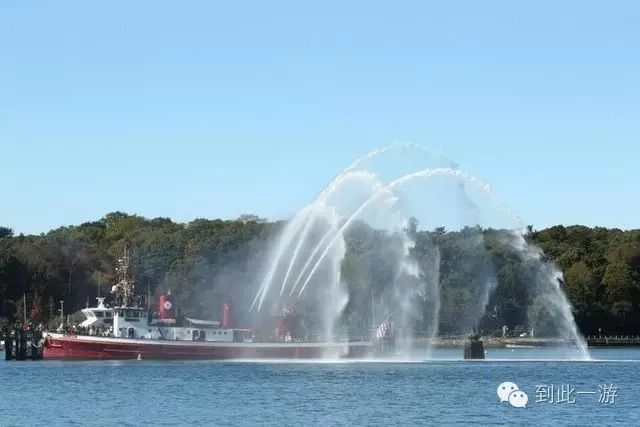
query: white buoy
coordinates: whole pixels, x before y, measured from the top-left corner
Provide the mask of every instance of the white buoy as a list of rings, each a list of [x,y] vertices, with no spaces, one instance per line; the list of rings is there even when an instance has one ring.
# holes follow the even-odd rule
[[[137,360],[142,360],[142,357],[140,353],[139,353],[137,357]]]

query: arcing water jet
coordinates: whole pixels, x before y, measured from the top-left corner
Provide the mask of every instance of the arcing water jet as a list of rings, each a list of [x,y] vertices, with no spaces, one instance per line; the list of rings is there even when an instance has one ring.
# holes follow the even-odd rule
[[[456,169],[446,168],[438,168],[434,169],[428,169],[408,174],[399,178],[378,190],[369,198],[351,215],[334,235],[332,239],[327,245],[309,274],[297,296],[301,296],[313,275],[331,247],[348,226],[373,202],[384,194],[387,194],[395,199],[395,195],[391,191],[396,187],[414,179],[421,178],[426,178],[434,176],[451,176],[465,179],[473,185],[488,193],[491,192],[490,187],[485,183],[465,172]]]
[[[285,227],[286,234],[284,233],[280,236],[274,252],[269,264],[269,268],[251,305],[250,309],[251,311],[259,300],[261,305],[268,288],[274,277],[280,259],[284,251],[290,243],[291,239],[303,225],[305,219],[309,212],[309,208],[303,208]]]
[[[369,152],[357,159],[333,179],[330,183],[309,206],[313,206],[325,202],[340,186],[345,177],[351,175],[365,162],[375,158],[389,151],[396,149],[413,149],[421,151],[437,157],[449,164],[452,169],[458,166],[455,163],[440,153],[434,151],[414,143],[407,143],[398,142],[376,149]],[[282,295],[286,287],[287,281],[294,265],[297,260],[301,248],[306,239],[315,219],[313,207],[312,212],[308,218],[303,230],[298,239],[280,290],[280,295]],[[325,235],[314,249],[312,253],[298,275],[291,288],[289,295],[293,295],[299,283],[313,259],[317,254],[324,243],[336,230],[331,228]],[[369,172],[363,171],[366,174],[375,179],[375,176]]]

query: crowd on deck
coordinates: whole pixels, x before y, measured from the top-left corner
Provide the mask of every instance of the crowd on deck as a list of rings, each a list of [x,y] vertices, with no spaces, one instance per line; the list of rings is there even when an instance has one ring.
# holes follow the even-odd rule
[[[95,326],[86,327],[78,325],[65,325],[67,326],[60,325],[56,331],[60,333],[65,333],[77,335],[94,336],[101,336],[108,337],[113,336],[113,326],[101,326],[93,327]]]

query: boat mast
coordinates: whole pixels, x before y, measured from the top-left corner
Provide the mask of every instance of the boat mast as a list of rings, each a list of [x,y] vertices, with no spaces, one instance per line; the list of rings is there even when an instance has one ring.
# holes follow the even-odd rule
[[[134,295],[135,287],[135,281],[131,278],[129,273],[130,267],[130,257],[128,248],[125,245],[124,252],[124,256],[118,259],[116,270],[118,272],[119,280],[112,290],[116,295],[116,304],[123,307],[131,307],[134,305],[135,293]]]
[[[148,312],[150,309],[151,294],[150,287],[150,281],[148,277],[147,280],[147,299],[146,303]]]

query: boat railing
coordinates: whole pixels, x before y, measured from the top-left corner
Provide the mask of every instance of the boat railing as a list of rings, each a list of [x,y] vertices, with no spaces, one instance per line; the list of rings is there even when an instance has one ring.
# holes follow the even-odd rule
[[[89,336],[114,337],[114,336],[112,327],[86,327],[77,325],[64,328],[61,332],[72,335]]]

